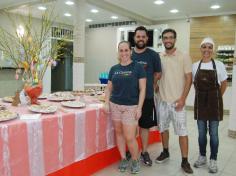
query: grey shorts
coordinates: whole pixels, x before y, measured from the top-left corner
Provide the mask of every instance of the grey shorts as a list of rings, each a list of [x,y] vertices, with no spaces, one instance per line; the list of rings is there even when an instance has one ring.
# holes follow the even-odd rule
[[[163,132],[169,129],[169,125],[171,121],[173,125],[175,134],[179,136],[186,136],[188,135],[187,126],[187,121],[185,108],[182,108],[184,109],[180,111],[176,111],[173,103],[169,103],[160,100],[158,103],[157,112],[158,110],[159,120],[159,128],[160,132]]]

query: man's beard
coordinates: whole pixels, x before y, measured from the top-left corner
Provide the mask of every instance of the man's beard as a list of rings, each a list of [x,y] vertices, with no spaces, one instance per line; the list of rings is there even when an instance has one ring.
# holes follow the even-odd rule
[[[166,50],[170,50],[174,48],[175,47],[174,43],[173,45],[169,46],[164,45],[164,46]]]
[[[135,47],[139,49],[143,49],[146,48],[146,43],[142,42],[142,45],[139,45],[139,42],[135,42]]]

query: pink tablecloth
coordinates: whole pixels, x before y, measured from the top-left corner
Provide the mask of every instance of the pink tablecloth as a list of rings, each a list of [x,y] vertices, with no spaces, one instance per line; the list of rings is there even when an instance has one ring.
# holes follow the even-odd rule
[[[75,109],[67,109],[66,112],[59,110],[57,113],[49,115],[43,115],[39,120],[21,120],[19,119],[0,123],[0,176],[42,176],[53,172],[73,163],[84,159],[94,154],[111,148],[115,146],[114,136],[114,132],[111,121],[106,115],[99,104],[93,104],[93,101],[88,100],[86,108],[77,110]],[[12,108],[12,109],[20,114],[30,114],[26,107],[22,107]]]

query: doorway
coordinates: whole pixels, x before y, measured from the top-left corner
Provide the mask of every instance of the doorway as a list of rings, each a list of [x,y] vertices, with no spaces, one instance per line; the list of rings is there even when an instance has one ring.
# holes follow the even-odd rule
[[[73,85],[73,42],[68,41],[64,41],[60,40],[52,39],[52,45],[63,42],[63,47],[59,49],[58,50],[57,52],[60,56],[57,61],[57,63],[55,67],[51,69],[51,90],[52,92],[63,91],[72,91]]]

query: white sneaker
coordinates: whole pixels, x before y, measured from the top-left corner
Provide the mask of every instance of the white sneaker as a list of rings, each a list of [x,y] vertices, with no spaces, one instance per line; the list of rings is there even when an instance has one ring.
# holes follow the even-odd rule
[[[197,161],[195,161],[194,166],[194,167],[199,168],[204,166],[205,164],[206,166],[207,160],[206,156],[201,156],[200,154]]]
[[[217,173],[218,170],[217,165],[217,161],[212,159],[211,158],[210,163],[208,169],[209,169],[209,173]]]

